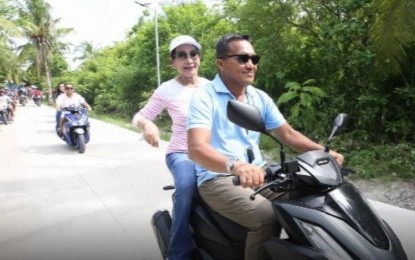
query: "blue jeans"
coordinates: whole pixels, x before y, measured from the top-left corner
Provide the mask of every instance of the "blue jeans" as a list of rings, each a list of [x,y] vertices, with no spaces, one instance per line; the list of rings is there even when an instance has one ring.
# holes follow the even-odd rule
[[[175,189],[172,214],[172,225],[170,235],[170,241],[167,255],[170,260],[176,260],[191,259],[194,246],[189,227],[191,209],[193,196],[196,191],[196,177],[195,164],[188,157],[187,153],[172,153],[166,155],[166,164],[172,174],[174,179]]]
[[[56,111],[56,115],[55,118],[56,122],[55,129],[56,131],[60,126],[60,119],[62,111],[58,110],[60,111]]]

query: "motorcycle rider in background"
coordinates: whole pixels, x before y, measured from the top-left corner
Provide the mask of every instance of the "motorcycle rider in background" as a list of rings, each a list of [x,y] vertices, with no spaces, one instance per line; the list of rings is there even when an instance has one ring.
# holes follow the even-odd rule
[[[43,94],[42,90],[41,90],[38,88],[34,86],[31,87],[34,88],[33,93],[33,99],[35,102],[35,99],[39,99],[41,103],[42,101]]]
[[[10,121],[13,121],[14,116],[13,101],[6,93],[4,88],[0,88],[0,108],[3,109],[5,108],[6,109],[9,111],[10,111],[11,115]]]
[[[259,141],[260,133],[246,130],[234,124],[227,119],[227,102],[233,99],[256,106],[263,116],[266,127],[284,143],[299,152],[324,149],[323,147],[292,128],[286,121],[273,101],[266,93],[252,86],[259,61],[248,35],[229,34],[224,36],[216,44],[216,63],[219,73],[212,82],[194,94],[190,102],[188,122],[188,146],[190,159],[197,163],[196,167],[198,178],[198,190],[203,200],[214,210],[225,217],[249,229],[245,245],[245,260],[254,260],[266,259],[266,253],[263,247],[263,243],[272,237],[278,225],[270,199],[274,199],[277,194],[267,190],[254,200],[249,198],[254,188],[264,185],[264,174],[261,166],[263,162],[259,147]],[[343,156],[333,151],[329,151],[339,164],[343,163]],[[232,181],[233,175],[238,177],[242,186],[235,186]]]
[[[74,88],[72,84],[70,83],[66,83],[64,89],[65,90],[64,94],[59,95],[56,101],[56,108],[59,112],[60,111],[64,108],[68,107],[72,105],[79,106],[84,106],[88,111],[92,111],[91,107],[85,100],[82,96],[76,93]],[[64,123],[64,116],[66,112],[62,111],[60,118],[59,127],[57,130],[58,136],[62,136],[63,129]]]
[[[55,91],[53,93],[53,99],[56,105],[57,98],[62,94],[65,94],[65,84],[61,82],[61,83],[58,84]],[[60,127],[60,123],[61,113],[62,112],[59,108],[58,110],[57,108],[55,117],[56,123],[55,128],[56,132]]]

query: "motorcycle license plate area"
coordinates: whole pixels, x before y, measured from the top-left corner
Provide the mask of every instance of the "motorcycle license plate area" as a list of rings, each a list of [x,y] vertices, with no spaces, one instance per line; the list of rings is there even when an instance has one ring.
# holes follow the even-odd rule
[[[85,132],[83,128],[77,128],[73,131],[75,131],[75,133],[80,134],[84,134]]]

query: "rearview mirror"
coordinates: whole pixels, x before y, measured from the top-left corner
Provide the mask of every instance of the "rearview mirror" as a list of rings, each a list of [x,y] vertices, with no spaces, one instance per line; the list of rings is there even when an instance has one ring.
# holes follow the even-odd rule
[[[265,126],[264,122],[258,108],[248,104],[235,100],[229,100],[227,107],[227,116],[230,121],[246,129],[254,131],[263,133],[268,135]]]

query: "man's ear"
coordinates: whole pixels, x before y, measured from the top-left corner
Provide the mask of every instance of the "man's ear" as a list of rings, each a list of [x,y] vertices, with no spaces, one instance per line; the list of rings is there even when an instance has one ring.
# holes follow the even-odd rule
[[[222,70],[223,64],[223,60],[221,59],[216,59],[216,64],[220,72]]]

